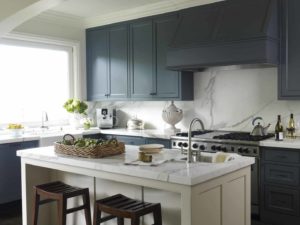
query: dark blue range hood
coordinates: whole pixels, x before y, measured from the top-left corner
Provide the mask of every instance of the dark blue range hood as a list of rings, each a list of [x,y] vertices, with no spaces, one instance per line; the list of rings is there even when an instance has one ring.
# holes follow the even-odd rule
[[[193,71],[214,66],[261,64],[269,66],[276,66],[278,63],[279,46],[278,15],[278,0],[228,0],[207,5],[191,8],[181,11],[177,29],[168,50],[167,59],[167,68],[173,70],[189,70]]]

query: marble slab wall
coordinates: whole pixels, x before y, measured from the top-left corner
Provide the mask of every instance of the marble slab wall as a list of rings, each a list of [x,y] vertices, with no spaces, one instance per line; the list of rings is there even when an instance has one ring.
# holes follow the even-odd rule
[[[183,120],[176,127],[186,130],[191,119],[198,117],[202,119],[207,129],[239,130],[246,131],[252,130],[251,120],[257,116],[263,117],[265,124],[269,123],[273,124],[270,129],[273,132],[278,113],[283,116],[283,124],[286,125],[290,113],[294,113],[297,125],[300,127],[300,101],[281,101],[277,100],[277,68],[243,68],[235,66],[227,67],[210,68],[203,72],[198,72],[194,74],[194,84],[195,96],[194,101],[176,101],[175,105],[183,110],[184,114]],[[125,127],[127,120],[131,117],[136,116],[146,122],[146,128],[166,129],[168,126],[162,119],[161,113],[164,108],[170,104],[170,101],[157,102],[159,101],[143,101],[126,101],[122,102],[99,102],[90,104],[90,114],[95,117],[95,109],[108,106],[117,108],[118,127]]]

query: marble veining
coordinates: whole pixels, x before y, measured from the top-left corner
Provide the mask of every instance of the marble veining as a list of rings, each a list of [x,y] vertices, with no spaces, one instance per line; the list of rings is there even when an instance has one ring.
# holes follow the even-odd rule
[[[187,131],[189,123],[194,117],[198,117],[203,120],[206,128],[211,129],[233,130],[240,131],[251,131],[253,127],[251,123],[252,119],[258,116],[264,117],[264,124],[271,123],[270,131],[273,132],[278,114],[282,115],[282,120],[285,127],[287,123],[290,113],[294,113],[295,119],[298,127],[300,128],[300,101],[282,101],[277,100],[277,68],[259,68],[235,66],[210,68],[202,72],[198,72],[194,74],[194,101],[175,101],[176,106],[183,110],[183,120],[175,126]],[[160,102],[144,101],[104,102],[89,103],[93,106],[90,112],[90,116],[95,116],[94,108],[109,106],[117,108],[117,116],[119,120],[118,127],[125,127],[128,119],[134,115],[146,122],[146,128],[157,129],[163,130],[168,127],[161,117],[161,111],[171,102],[167,101]],[[299,128],[298,133],[300,134]]]
[[[196,163],[188,164],[184,161],[168,161],[158,166],[139,166],[125,165],[124,162],[131,161],[137,158],[138,146],[134,146],[126,145],[126,154],[99,159],[81,158],[77,157],[57,155],[54,151],[54,147],[44,147],[18,151],[17,155],[25,159],[30,159],[39,160],[40,163],[49,162],[66,165],[103,171],[113,173],[138,177],[186,185],[194,185],[223,175],[248,166],[254,163],[254,158],[248,157],[239,157],[232,161],[221,163]],[[163,159],[168,160],[181,157],[180,151],[174,150],[164,149],[161,153],[153,155],[154,161]]]

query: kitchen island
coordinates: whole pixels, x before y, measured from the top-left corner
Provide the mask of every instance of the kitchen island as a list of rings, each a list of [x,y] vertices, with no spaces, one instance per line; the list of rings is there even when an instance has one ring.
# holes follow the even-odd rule
[[[184,161],[177,160],[182,156],[179,150],[164,149],[161,153],[154,155],[154,162],[163,162],[162,164],[149,166],[126,165],[125,162],[131,162],[137,158],[138,146],[126,146],[126,154],[100,159],[91,159],[57,155],[54,151],[54,147],[45,147],[18,151],[17,155],[21,157],[22,179],[23,221],[23,225],[31,225],[32,193],[32,186],[37,184],[60,180],[72,185],[90,188],[91,203],[96,199],[119,193],[125,194],[129,197],[152,202],[160,202],[162,205],[163,225],[173,225],[250,225],[250,166],[254,163],[254,159],[249,157],[239,157],[234,160],[223,163],[205,163],[201,162],[188,164]],[[44,225],[56,224],[55,209],[43,205],[40,216],[40,223]],[[76,221],[80,224],[84,224],[83,213],[80,212],[74,215],[68,215],[66,224],[72,224]],[[151,217],[146,216],[143,220],[144,224],[152,224]],[[74,199],[70,204],[77,204],[79,199]]]

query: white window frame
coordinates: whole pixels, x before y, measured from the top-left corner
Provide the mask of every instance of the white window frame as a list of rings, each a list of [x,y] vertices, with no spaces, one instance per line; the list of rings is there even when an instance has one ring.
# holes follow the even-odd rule
[[[27,34],[15,32],[11,32],[0,39],[0,43],[7,44],[29,47],[40,47],[50,49],[64,50],[68,52],[70,57],[69,64],[69,98],[79,97],[80,93],[80,86],[81,82],[80,75],[80,59],[79,55],[80,49],[80,42],[72,40],[61,39],[50,37],[46,37],[37,35]]]

